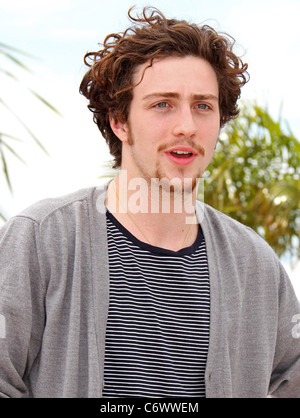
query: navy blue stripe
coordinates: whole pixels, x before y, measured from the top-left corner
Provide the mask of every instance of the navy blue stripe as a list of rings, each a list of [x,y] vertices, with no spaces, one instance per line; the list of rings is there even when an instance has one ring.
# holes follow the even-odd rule
[[[204,238],[203,233],[200,226],[198,230],[198,235],[196,241],[189,247],[182,248],[178,251],[173,251],[166,249],[150,245],[139,240],[133,235],[125,228],[123,226],[107,209],[107,217],[117,228],[123,235],[127,237],[129,241],[138,246],[138,247],[154,254],[167,255],[175,256],[176,255],[180,256],[186,254],[190,254],[194,253],[201,243]]]
[[[110,299],[106,338],[104,397],[205,397],[205,370],[208,350],[210,318],[210,290],[207,258],[204,238],[200,227],[196,242],[182,252],[174,252],[151,246],[136,239],[109,213],[107,217],[110,274]]]

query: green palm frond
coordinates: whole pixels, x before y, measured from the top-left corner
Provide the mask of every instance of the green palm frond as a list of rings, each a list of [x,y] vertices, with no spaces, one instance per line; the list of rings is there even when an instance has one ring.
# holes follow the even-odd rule
[[[5,155],[4,149],[8,150],[14,156],[24,163],[24,161],[17,152],[14,147],[10,142],[19,139],[10,133],[4,133],[1,129],[1,124],[0,126],[0,158],[6,183],[10,191],[12,192],[12,188],[7,161]],[[24,51],[4,43],[0,43],[0,54],[17,68],[32,74],[31,70],[24,62],[24,58],[36,59],[34,56]],[[28,126],[24,120],[6,103],[4,98],[0,96],[0,105],[13,115],[16,120],[29,135],[44,153],[49,156],[49,154],[42,143]],[[28,88],[29,93],[33,95],[36,99],[50,110],[62,117],[61,113],[48,101],[33,89]],[[17,83],[21,82],[11,69],[0,67],[0,74],[11,79]],[[5,220],[5,216],[0,212],[0,218]],[[1,87],[0,89],[0,95],[1,93]]]
[[[212,161],[206,172],[205,202],[252,228],[266,240],[279,256],[288,252],[300,258],[300,247],[299,243],[300,229],[300,142],[296,139],[291,130],[280,115],[276,120],[271,116],[267,109],[259,106],[255,102],[243,104],[238,118],[227,125],[223,132]]]

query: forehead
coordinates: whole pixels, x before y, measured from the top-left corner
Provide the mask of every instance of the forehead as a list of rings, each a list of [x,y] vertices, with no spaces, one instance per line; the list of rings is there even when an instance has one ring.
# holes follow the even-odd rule
[[[153,90],[158,91],[173,92],[185,94],[209,94],[217,96],[219,90],[217,77],[213,68],[209,62],[201,58],[192,56],[187,56],[183,57],[170,57],[154,60],[151,66],[149,61],[136,67],[134,75],[134,84],[139,83],[133,90],[134,97],[138,97],[145,94],[150,94]]]

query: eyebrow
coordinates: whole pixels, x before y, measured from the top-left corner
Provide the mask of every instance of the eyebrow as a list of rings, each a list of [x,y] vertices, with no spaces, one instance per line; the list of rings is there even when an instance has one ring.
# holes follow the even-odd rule
[[[170,98],[177,98],[177,100],[180,96],[179,93],[173,92],[156,92],[147,95],[143,97],[143,100],[146,100],[155,98],[159,97]],[[195,94],[191,96],[193,100],[212,100],[217,101],[219,100],[218,97],[212,94]]]

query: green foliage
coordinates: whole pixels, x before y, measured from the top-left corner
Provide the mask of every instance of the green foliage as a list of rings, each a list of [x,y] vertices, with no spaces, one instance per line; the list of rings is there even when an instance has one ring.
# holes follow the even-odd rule
[[[270,115],[267,109],[262,108],[255,104],[243,104],[239,118],[228,124],[222,133],[212,161],[205,175],[205,202],[252,228],[266,240],[280,257],[287,252],[297,257],[300,256],[299,238],[300,234],[300,143],[294,136],[288,126],[284,127],[280,116],[276,122]]]
[[[3,132],[0,125],[0,159],[6,182],[11,192],[12,190],[12,186],[9,174],[6,156],[7,150],[21,161],[24,162],[15,150],[14,146],[16,141],[20,141],[20,139],[10,134],[12,133]],[[13,63],[14,66],[27,72],[31,71],[18,56],[33,58],[30,54],[3,43],[0,43],[0,53],[4,58]],[[16,120],[42,150],[48,155],[47,151],[40,141],[26,124],[7,104],[0,96],[0,108],[4,108],[12,114]],[[13,80],[17,83],[19,81],[15,74],[6,68],[0,67],[0,75],[3,75],[0,79],[1,83],[5,83],[5,78],[9,78]],[[29,92],[34,96],[49,109],[61,116],[57,109],[35,91],[29,88]],[[4,216],[0,211],[0,218],[5,220]]]

